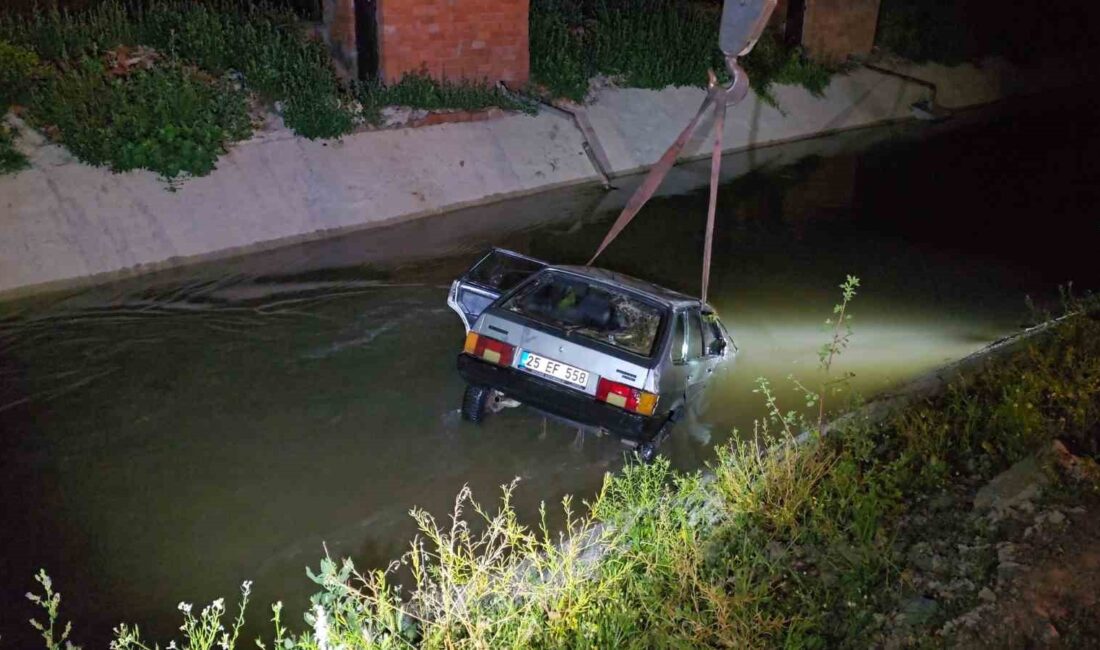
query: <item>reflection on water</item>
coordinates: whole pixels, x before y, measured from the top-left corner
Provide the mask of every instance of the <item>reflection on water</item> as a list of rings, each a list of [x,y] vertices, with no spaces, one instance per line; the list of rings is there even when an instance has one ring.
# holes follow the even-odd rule
[[[518,475],[517,505],[526,516],[569,493],[589,496],[623,461],[619,442],[570,430],[523,409],[507,410],[478,428],[458,420],[461,383],[453,367],[463,328],[444,304],[447,283],[491,243],[564,264],[580,262],[595,248],[635,180],[627,179],[616,194],[592,188],[574,189],[357,235],[0,307],[0,483],[5,513],[0,538],[0,635],[19,646],[30,611],[21,599],[39,565],[53,573],[80,639],[97,645],[122,617],[167,636],[174,628],[175,603],[232,595],[243,578],[256,580],[254,620],[277,597],[298,611],[311,588],[303,573],[326,549],[376,567],[400,553],[414,531],[407,512],[414,504],[442,513],[464,483],[486,498]],[[822,327],[846,274],[860,275],[864,288],[853,306],[855,337],[835,370],[855,372],[854,389],[869,394],[976,349],[1021,325],[1025,292],[1048,297],[1060,280],[1096,285],[1097,273],[1080,260],[1098,230],[1079,208],[1095,198],[1095,179],[1080,161],[1044,175],[1042,163],[999,155],[1002,125],[941,135],[911,129],[871,131],[732,157],[721,196],[711,296],[742,350],[736,363],[714,386],[707,412],[678,429],[665,449],[679,468],[698,468],[736,428],[746,432],[764,411],[753,381],[766,376],[789,407],[800,405],[787,377],[819,382],[816,351],[826,337]],[[601,259],[602,265],[694,293],[699,282],[706,166],[676,169],[671,194],[656,199]],[[1060,232],[1048,239],[1002,226],[1070,183],[1078,197],[1044,207]],[[1035,255],[1036,248],[1058,241],[1059,256]],[[869,146],[890,136],[895,144]]]

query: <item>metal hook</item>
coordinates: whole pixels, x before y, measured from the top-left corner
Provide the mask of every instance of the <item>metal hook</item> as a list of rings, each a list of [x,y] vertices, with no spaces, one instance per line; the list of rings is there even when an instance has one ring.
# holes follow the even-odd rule
[[[739,64],[737,55],[726,55],[725,58],[726,67],[731,77],[731,83],[721,91],[724,93],[727,106],[735,105],[744,100],[748,93],[749,87],[749,78],[746,72]],[[711,75],[713,78],[713,71]]]

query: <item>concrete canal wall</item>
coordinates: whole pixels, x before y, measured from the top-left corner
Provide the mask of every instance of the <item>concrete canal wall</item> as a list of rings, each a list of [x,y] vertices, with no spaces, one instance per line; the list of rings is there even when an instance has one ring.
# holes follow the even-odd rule
[[[335,142],[307,141],[277,127],[233,147],[210,176],[187,180],[174,191],[150,172],[113,173],[77,162],[66,150],[24,127],[18,146],[31,157],[31,169],[0,178],[0,295],[38,291],[296,242],[600,179],[585,150],[581,133],[567,116],[548,109],[535,115],[507,115],[490,120],[358,133]],[[814,97],[801,88],[781,87],[776,90],[782,113],[753,95],[728,113],[723,146],[730,152],[911,118],[910,104],[930,96],[926,85],[862,68],[834,79],[823,97]],[[639,171],[653,163],[674,139],[703,100],[702,89],[672,88],[661,91],[605,88],[587,110],[615,175]],[[955,108],[999,99],[1015,92],[1036,89],[1009,68],[905,68],[950,90],[939,101]],[[712,146],[707,135],[688,143],[684,159],[706,157]],[[1060,80],[1040,75],[1047,87]]]

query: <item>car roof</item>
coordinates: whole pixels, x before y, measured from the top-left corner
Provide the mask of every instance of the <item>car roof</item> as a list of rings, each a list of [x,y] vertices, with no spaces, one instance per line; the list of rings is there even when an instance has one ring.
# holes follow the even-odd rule
[[[686,307],[693,307],[703,305],[699,299],[628,275],[596,267],[568,265],[549,265],[546,269],[563,271],[609,284],[627,288],[676,309]]]

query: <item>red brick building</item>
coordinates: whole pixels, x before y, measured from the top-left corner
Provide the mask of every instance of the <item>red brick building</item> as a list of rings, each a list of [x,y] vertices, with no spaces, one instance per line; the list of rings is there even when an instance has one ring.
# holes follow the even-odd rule
[[[350,76],[379,78],[390,84],[407,74],[424,72],[438,79],[524,84],[529,78],[529,0],[323,0],[325,36],[336,63]],[[880,0],[779,0],[772,25],[784,30],[790,42],[802,43],[814,58],[832,61],[869,53],[874,40]]]
[[[527,82],[529,74],[529,0],[325,0],[326,38],[336,60],[353,76],[368,77],[378,76],[387,83],[395,82],[408,73],[425,72],[438,79],[498,82],[502,81],[518,85]]]

